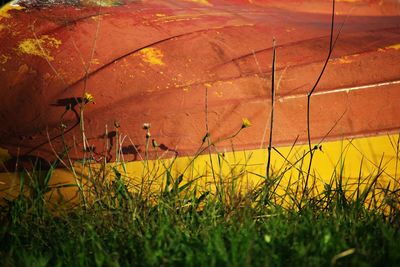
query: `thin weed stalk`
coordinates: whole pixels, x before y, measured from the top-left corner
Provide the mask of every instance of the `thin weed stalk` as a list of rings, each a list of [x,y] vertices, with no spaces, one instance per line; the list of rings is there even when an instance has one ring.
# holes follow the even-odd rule
[[[270,174],[271,154],[273,135],[273,127],[274,119],[275,99],[275,73],[276,53],[276,43],[274,38],[272,48],[273,48],[272,65],[271,86],[271,112],[269,140],[268,147],[268,156],[266,170],[266,178],[270,180]]]
[[[204,138],[205,138],[208,144],[208,151],[210,163],[210,167],[215,186],[216,186],[217,196],[218,194],[222,200],[222,194],[220,191],[221,188],[222,190],[221,181],[217,181],[219,182],[219,185],[217,184],[216,177],[214,170],[213,159],[212,160],[211,149],[211,145],[212,143],[210,139],[211,138],[209,130],[209,125],[208,116],[209,112],[208,107],[208,89],[206,86],[205,91],[205,122],[206,134]]]
[[[308,194],[308,182],[311,170],[314,155],[314,151],[311,145],[311,128],[310,124],[311,124],[310,118],[311,98],[323,75],[330,59],[333,49],[333,37],[335,17],[335,0],[332,0],[331,26],[330,31],[330,38],[329,49],[328,54],[325,61],[320,73],[316,81],[307,96],[307,138],[310,157],[304,188],[300,201],[301,204],[305,198],[305,194]]]

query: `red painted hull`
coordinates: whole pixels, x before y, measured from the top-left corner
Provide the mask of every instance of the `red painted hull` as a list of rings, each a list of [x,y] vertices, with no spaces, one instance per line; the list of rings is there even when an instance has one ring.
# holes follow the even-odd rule
[[[85,134],[95,159],[115,159],[116,134],[114,124],[118,122],[121,149],[126,160],[138,160],[137,154],[145,150],[145,132],[142,128],[143,123],[151,123],[151,136],[171,155],[192,155],[197,151],[206,132],[206,101],[208,110],[208,122],[212,141],[234,134],[241,126],[242,118],[249,118],[253,125],[234,139],[217,144],[216,150],[239,150],[265,147],[268,135],[271,100],[271,74],[272,38],[277,41],[277,98],[274,121],[273,145],[281,145],[307,142],[306,106],[308,93],[317,79],[328,53],[331,18],[329,1],[208,1],[128,1],[124,5],[111,7],[77,6],[28,7],[22,10],[11,10],[0,19],[0,79],[1,83],[0,134],[0,147],[7,149],[12,156],[38,156],[46,160],[53,160],[56,153],[68,147],[70,156],[75,159],[83,157],[79,106],[85,91],[93,95],[95,103],[86,103],[84,112]],[[394,1],[360,1],[352,3],[338,1],[335,22],[335,37],[339,34],[331,59],[311,101],[311,137],[313,141],[340,139],[344,137],[376,135],[400,130],[400,33],[399,4]],[[60,127],[61,121],[66,127],[63,135]],[[73,109],[65,112],[69,104]]]

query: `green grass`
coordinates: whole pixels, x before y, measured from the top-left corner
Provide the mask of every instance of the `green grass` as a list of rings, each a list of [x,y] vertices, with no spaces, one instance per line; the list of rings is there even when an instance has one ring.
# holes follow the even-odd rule
[[[385,214],[360,204],[359,199],[340,199],[339,189],[326,191],[318,197],[306,199],[300,210],[294,205],[285,208],[274,203],[272,199],[265,200],[265,192],[261,191],[261,196],[253,193],[234,199],[229,204],[216,194],[206,194],[196,197],[195,190],[187,188],[183,198],[172,191],[162,192],[157,196],[157,204],[151,205],[134,194],[124,190],[124,186],[117,186],[106,189],[114,199],[107,202],[94,202],[88,206],[80,206],[69,210],[59,208],[56,214],[40,194],[36,193],[29,197],[21,197],[12,201],[3,209],[0,236],[0,266],[399,266],[400,262],[400,214],[396,208]]]
[[[398,266],[400,259],[400,238],[397,226],[388,223],[380,216],[371,212],[356,214],[348,211],[319,213],[307,208],[300,213],[285,212],[279,209],[274,209],[264,212],[248,207],[228,211],[211,203],[200,212],[190,211],[179,212],[167,206],[158,207],[137,212],[120,210],[110,211],[100,210],[76,211],[58,218],[48,215],[40,216],[30,215],[2,225],[1,232],[1,266],[328,266],[334,263],[338,266]],[[343,251],[354,252],[342,258],[337,256]]]

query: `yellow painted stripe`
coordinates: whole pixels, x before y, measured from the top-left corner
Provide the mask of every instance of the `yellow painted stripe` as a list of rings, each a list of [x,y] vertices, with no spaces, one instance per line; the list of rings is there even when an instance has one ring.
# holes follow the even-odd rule
[[[256,150],[229,152],[223,154],[201,155],[194,157],[182,157],[174,159],[167,159],[133,162],[123,164],[109,163],[105,169],[98,164],[91,164],[90,169],[81,165],[75,165],[76,177],[68,170],[57,169],[54,173],[51,182],[52,186],[59,187],[63,184],[76,183],[76,179],[84,184],[98,183],[104,176],[108,177],[113,173],[112,167],[116,167],[122,174],[130,189],[147,193],[159,191],[165,184],[167,169],[171,172],[172,177],[176,178],[180,174],[184,173],[184,182],[191,181],[197,186],[199,191],[209,190],[214,191],[216,184],[228,188],[235,186],[238,191],[247,191],[256,187],[263,183],[266,170],[267,152],[264,148]],[[370,183],[379,172],[378,186],[385,187],[390,183],[391,187],[399,188],[399,153],[398,149],[399,135],[384,135],[380,136],[351,139],[322,143],[322,150],[316,149],[310,173],[309,182],[316,182],[315,190],[321,190],[332,179],[344,178],[343,182],[349,188],[354,188],[360,181],[364,186]],[[309,162],[308,145],[289,147],[281,147],[273,151],[271,165],[275,175],[284,175],[279,189],[282,193],[288,185],[295,186],[305,182]],[[0,195],[11,198],[18,193],[19,185],[19,179],[17,174],[9,173],[0,173]],[[56,193],[63,193],[66,198],[73,198],[77,196],[76,187],[58,188]],[[62,197],[53,193],[52,198]]]

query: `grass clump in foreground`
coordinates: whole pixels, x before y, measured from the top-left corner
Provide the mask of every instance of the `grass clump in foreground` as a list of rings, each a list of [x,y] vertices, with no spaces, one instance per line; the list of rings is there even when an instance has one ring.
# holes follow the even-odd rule
[[[386,213],[367,208],[359,199],[342,198],[339,189],[327,190],[318,197],[304,198],[300,210],[296,204],[284,207],[274,203],[273,199],[266,199],[271,192],[255,191],[241,197],[231,199],[229,203],[217,194],[198,194],[192,189],[185,189],[185,197],[179,196],[172,191],[162,192],[158,195],[156,204],[143,201],[136,195],[117,188],[110,194],[117,200],[106,203],[94,202],[88,207],[83,206],[68,210],[51,211],[48,204],[37,194],[32,198],[21,196],[10,203],[3,211],[0,232],[0,266],[398,266],[400,258],[399,212],[393,208]]]

